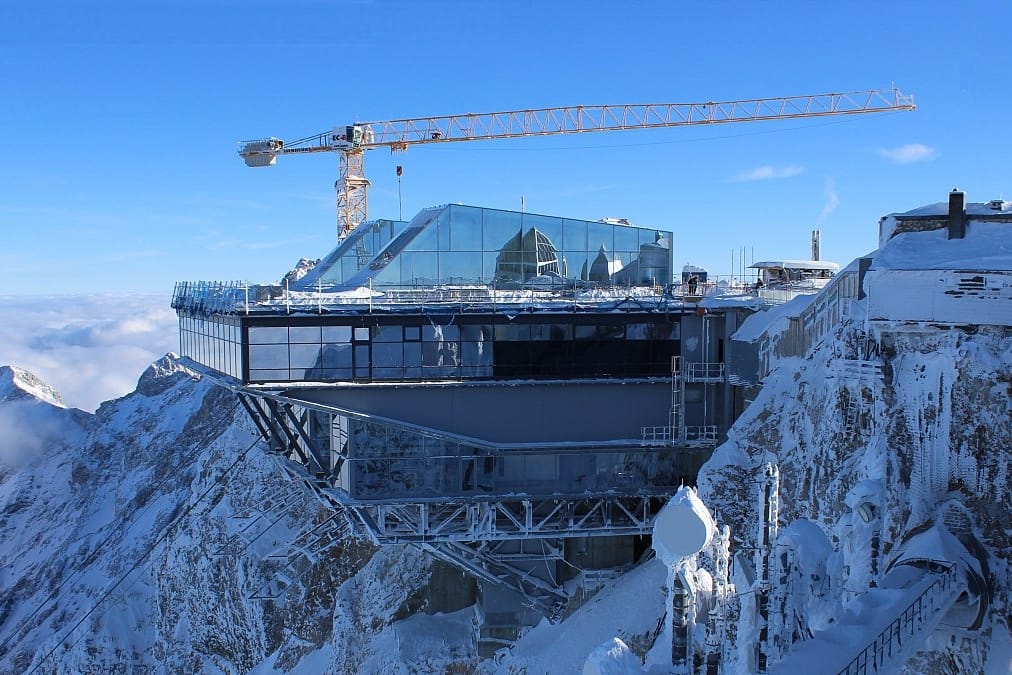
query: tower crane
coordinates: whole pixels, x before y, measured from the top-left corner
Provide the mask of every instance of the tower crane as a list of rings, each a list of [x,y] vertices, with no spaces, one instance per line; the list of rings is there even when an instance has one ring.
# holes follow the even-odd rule
[[[273,137],[239,142],[238,153],[249,167],[273,166],[279,156],[332,152],[339,153],[339,177],[336,183],[338,237],[343,238],[368,217],[367,198],[370,183],[364,175],[364,151],[384,147],[399,152],[415,145],[565,134],[818,117],[914,110],[913,96],[901,94],[895,87],[890,89],[716,102],[639,104],[558,107],[353,123],[290,142]]]

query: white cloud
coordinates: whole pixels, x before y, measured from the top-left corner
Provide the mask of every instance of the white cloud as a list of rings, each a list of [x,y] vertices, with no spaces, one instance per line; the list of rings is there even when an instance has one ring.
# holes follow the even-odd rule
[[[826,202],[821,211],[817,219],[818,224],[823,223],[836,208],[839,204],[839,199],[836,191],[835,180],[829,176],[825,183],[825,192]]]
[[[902,164],[933,159],[937,154],[935,148],[921,144],[916,143],[912,144],[908,144],[894,148],[882,148],[878,150],[879,154],[892,162]]]
[[[139,376],[149,364],[170,351],[178,351],[178,323],[174,312],[169,306],[169,297],[162,294],[138,295],[50,296],[0,296],[0,365],[16,365],[31,371],[58,390],[67,405],[91,411],[103,401],[119,397],[133,390]]]
[[[804,172],[804,167],[796,165],[777,167],[770,165],[764,165],[751,170],[740,173],[731,179],[731,182],[739,182],[785,178],[799,175]]]

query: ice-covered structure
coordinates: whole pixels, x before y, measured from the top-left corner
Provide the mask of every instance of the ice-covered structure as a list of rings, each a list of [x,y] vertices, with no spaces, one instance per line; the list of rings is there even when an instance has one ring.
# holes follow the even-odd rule
[[[753,536],[763,554],[754,563],[734,557],[754,595],[742,594],[737,650],[727,654],[731,672],[936,672],[1005,672],[1009,666],[1009,539],[1004,523],[1012,515],[1006,457],[1012,433],[1009,419],[1012,311],[1012,206],[1003,200],[965,205],[963,194],[955,191],[948,201],[881,219],[879,249],[847,266],[820,293],[753,316],[730,339],[729,377],[743,386],[755,400],[699,475],[700,492],[732,527],[738,546],[749,546]],[[778,518],[768,518],[768,503],[746,486],[773,460],[779,467]]]

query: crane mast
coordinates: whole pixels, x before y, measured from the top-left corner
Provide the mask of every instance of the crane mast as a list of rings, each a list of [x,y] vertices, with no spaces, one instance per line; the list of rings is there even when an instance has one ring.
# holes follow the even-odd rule
[[[274,166],[278,156],[332,152],[340,154],[339,176],[336,182],[338,235],[341,239],[368,218],[368,182],[364,169],[364,150],[386,147],[394,151],[406,150],[411,145],[501,139],[595,132],[806,118],[914,110],[913,97],[892,89],[700,103],[672,103],[558,107],[416,118],[374,122],[358,122],[290,142],[272,138],[239,142],[238,153],[250,167]]]

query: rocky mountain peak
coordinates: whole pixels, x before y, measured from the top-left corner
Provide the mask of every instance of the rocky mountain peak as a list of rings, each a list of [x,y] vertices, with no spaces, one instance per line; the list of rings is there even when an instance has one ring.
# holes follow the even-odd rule
[[[66,406],[57,390],[30,371],[16,366],[0,366],[0,401],[27,400],[37,400],[58,407],[65,408]]]

